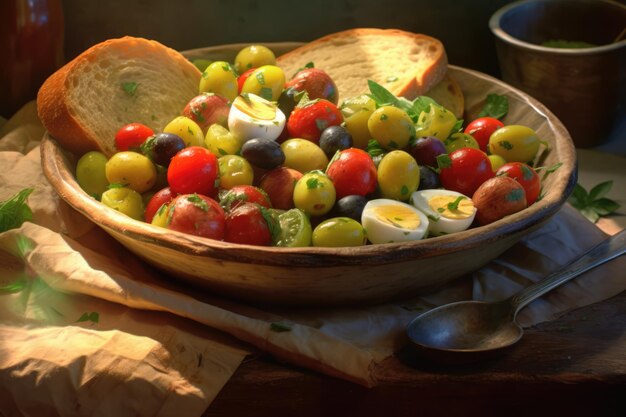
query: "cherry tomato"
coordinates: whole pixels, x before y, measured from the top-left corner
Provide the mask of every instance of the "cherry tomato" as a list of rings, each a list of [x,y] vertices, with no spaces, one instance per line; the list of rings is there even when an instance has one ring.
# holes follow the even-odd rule
[[[141,146],[146,139],[154,134],[153,130],[149,127],[140,123],[130,123],[120,128],[117,132],[114,139],[116,147],[118,151],[139,150]]]
[[[529,205],[533,204],[538,198],[541,188],[541,181],[539,176],[534,169],[525,163],[517,162],[510,162],[501,166],[496,172],[496,176],[506,175],[518,181],[525,190],[527,203]]]
[[[177,194],[189,194],[196,193],[211,196],[215,196],[217,188],[216,184],[218,177],[218,164],[217,157],[207,149],[199,146],[190,146],[177,153],[171,160],[167,173],[167,177],[170,188]]]
[[[349,195],[356,195],[365,196],[375,191],[377,183],[377,171],[374,162],[368,153],[360,149],[354,148],[349,148],[339,152],[329,165],[326,173],[333,183],[336,191],[336,198],[339,199]]]
[[[464,131],[464,133],[471,135],[478,143],[479,147],[483,152],[487,152],[487,148],[491,134],[498,129],[504,127],[504,123],[495,118],[489,117],[481,117],[474,120],[468,124]]]
[[[254,203],[267,208],[271,208],[271,203],[268,194],[263,190],[257,187],[250,185],[238,185],[227,190],[223,190],[220,194],[219,202],[226,212],[230,211],[244,203]]]
[[[495,175],[491,167],[491,163],[487,155],[483,152],[477,149],[471,148],[463,148],[454,151],[447,155],[440,155],[437,159],[440,170],[440,181],[444,188],[462,193],[467,196],[473,195],[477,188],[485,181]]]
[[[245,82],[248,78],[254,71],[257,68],[249,68],[238,77],[237,80],[238,86],[238,90],[239,94],[241,94],[243,87],[243,86]]]
[[[292,112],[287,122],[287,127],[290,137],[306,139],[319,144],[319,139],[322,131],[329,126],[340,125],[343,121],[343,117],[341,112],[336,105],[329,101],[324,99],[320,99],[307,102],[302,105],[298,105]]]
[[[232,210],[226,217],[226,228],[224,240],[228,242],[253,245],[268,246],[272,244],[272,237],[271,228],[268,222],[276,222],[269,214],[264,212],[260,205],[249,203],[243,203]]]
[[[326,72],[317,68],[304,68],[296,73],[293,78],[286,83],[285,88],[293,88],[298,91],[306,91],[309,99],[326,99],[334,104],[338,104],[338,99],[337,88],[334,82]]]
[[[172,192],[170,188],[166,187],[156,192],[150,199],[146,205],[144,213],[144,219],[147,223],[151,223],[156,213],[160,208],[164,204],[168,204],[175,198],[176,194]]]
[[[167,228],[189,234],[219,240],[223,240],[225,231],[225,216],[223,210],[217,201],[205,195],[197,194],[183,194],[175,197],[169,205],[167,216]]]

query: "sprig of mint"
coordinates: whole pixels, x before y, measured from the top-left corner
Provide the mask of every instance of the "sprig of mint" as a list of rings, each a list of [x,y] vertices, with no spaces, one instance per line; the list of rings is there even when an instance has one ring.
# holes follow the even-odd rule
[[[32,212],[30,208],[26,203],[28,196],[33,192],[33,188],[27,188],[22,190],[8,200],[0,203],[0,233],[11,229],[18,228],[26,221],[32,220]]]
[[[485,104],[478,115],[478,117],[492,117],[497,119],[501,119],[508,113],[509,107],[508,99],[505,95],[492,94],[488,94],[486,100]]]
[[[596,223],[600,217],[606,216],[616,211],[620,206],[617,202],[605,197],[611,189],[614,181],[610,180],[601,183],[593,187],[589,192],[579,184],[575,185],[573,192],[567,201],[577,209],[589,220],[593,223]]]

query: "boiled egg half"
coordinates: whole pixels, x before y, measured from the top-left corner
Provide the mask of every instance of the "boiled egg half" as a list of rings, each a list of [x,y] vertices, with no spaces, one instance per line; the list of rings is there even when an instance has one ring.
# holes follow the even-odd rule
[[[472,201],[472,199],[458,192],[444,189],[428,189],[414,192],[411,196],[411,203],[428,217],[429,225],[429,235],[435,236],[453,233],[465,230],[469,228],[473,221],[477,210]]]
[[[236,97],[231,106],[228,119],[228,127],[230,132],[244,142],[253,138],[263,138],[271,140],[276,140],[280,135],[285,125],[286,118],[283,112],[274,103],[252,93],[245,93]]]
[[[368,240],[372,243],[376,244],[400,242],[419,240],[425,237],[427,233],[429,223],[427,217],[413,206],[402,202],[390,199],[375,199],[369,201],[364,207],[361,218],[361,224],[365,228]]]

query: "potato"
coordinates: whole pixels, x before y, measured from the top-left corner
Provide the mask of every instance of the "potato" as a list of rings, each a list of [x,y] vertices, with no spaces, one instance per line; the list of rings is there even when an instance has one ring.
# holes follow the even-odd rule
[[[477,210],[476,217],[476,221],[481,225],[485,225],[522,210],[528,206],[524,189],[515,179],[505,176],[498,176],[486,180],[474,193],[472,199]]]

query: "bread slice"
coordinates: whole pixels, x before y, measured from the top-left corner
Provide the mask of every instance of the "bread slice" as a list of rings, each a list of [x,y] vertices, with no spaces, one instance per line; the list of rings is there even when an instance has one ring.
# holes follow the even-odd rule
[[[458,83],[448,74],[446,74],[442,81],[423,94],[435,100],[439,104],[453,113],[457,119],[462,119],[464,115],[464,108],[465,104],[464,95]]]
[[[336,83],[340,101],[360,94],[369,93],[366,80],[370,79],[380,84],[397,96],[402,96],[411,99],[428,91],[443,79],[447,71],[447,57],[443,44],[438,40],[429,36],[393,29],[358,28],[344,31],[328,35],[308,43],[277,58],[277,65],[283,69],[288,79],[309,62],[313,62],[315,67],[326,71]]]
[[[65,65],[46,80],[38,92],[37,103],[39,116],[44,126],[65,149],[79,155],[91,150],[98,150],[109,156],[116,152],[114,137],[118,129],[127,123],[136,122],[143,123],[157,132],[163,129],[167,123],[180,114],[187,102],[197,94],[201,73],[195,66],[178,52],[155,41],[131,37],[123,37],[102,42],[90,48]]]

